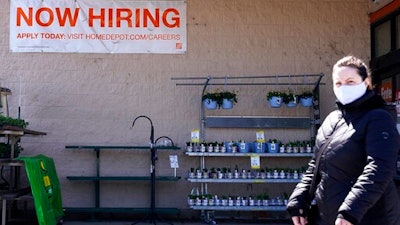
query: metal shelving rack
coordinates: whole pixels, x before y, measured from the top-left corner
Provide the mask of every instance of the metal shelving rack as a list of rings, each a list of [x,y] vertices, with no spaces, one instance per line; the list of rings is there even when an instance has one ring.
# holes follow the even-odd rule
[[[272,117],[256,117],[252,116],[228,117],[220,116],[206,117],[204,105],[200,96],[200,140],[205,141],[205,127],[220,127],[263,128],[295,128],[310,129],[310,137],[314,138],[317,130],[320,124],[319,95],[319,86],[324,83],[320,83],[324,74],[283,75],[257,76],[236,76],[214,77],[210,76],[204,77],[172,77],[171,80],[177,81],[176,86],[203,86],[201,96],[203,96],[207,87],[211,80],[221,80],[224,82],[212,82],[214,86],[222,85],[226,86],[231,85],[237,86],[241,85],[250,86],[254,85],[258,86],[281,85],[286,86],[290,85],[311,86],[314,96],[314,100],[310,112],[310,117],[305,118],[291,117],[286,118]],[[208,223],[213,224],[217,224],[214,220],[214,211],[284,211],[286,206],[191,206],[190,208],[194,210],[201,210],[203,219]],[[262,157],[311,157],[313,153],[278,153],[274,154],[268,153],[219,153],[197,152],[186,152],[186,155],[200,157],[200,169],[205,168],[205,157],[249,157],[256,154]],[[264,184],[283,183],[297,183],[299,179],[192,179],[188,178],[188,182],[201,183],[201,193],[208,193],[207,187],[207,183],[260,183]],[[235,80],[262,80],[279,79],[284,78],[288,79],[295,78],[304,78],[304,82],[299,83],[285,82],[235,82]],[[309,78],[316,80],[310,83]]]

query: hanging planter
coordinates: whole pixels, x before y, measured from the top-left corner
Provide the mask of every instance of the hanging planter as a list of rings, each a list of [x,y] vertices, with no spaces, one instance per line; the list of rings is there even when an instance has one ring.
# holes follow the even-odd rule
[[[233,102],[231,100],[227,99],[223,99],[222,108],[225,109],[232,109],[233,107]]]
[[[269,103],[272,108],[277,108],[281,107],[283,100],[284,93],[283,92],[273,91],[269,91],[267,95],[267,99]]]
[[[310,91],[305,91],[300,95],[299,96],[300,100],[300,104],[304,107],[311,107],[313,104],[313,93]]]
[[[298,100],[298,96],[295,94],[291,92],[287,93],[286,92],[283,98],[283,101],[286,105],[288,108],[292,108],[297,106]]]
[[[311,107],[313,104],[313,97],[309,97],[305,98],[301,98],[300,101],[301,105],[304,107]]]
[[[224,109],[232,109],[234,104],[237,103],[237,94],[235,92],[227,91],[222,91],[218,94],[220,94],[220,106]]]
[[[202,100],[205,108],[209,110],[216,109],[218,105],[218,101],[220,97],[220,94],[215,92],[216,93],[207,92],[202,96]]]
[[[206,99],[204,100],[203,101],[204,105],[206,109],[211,110],[216,109],[217,107],[217,101],[210,99]]]
[[[206,109],[217,109],[215,108],[231,109],[236,102],[237,104],[237,95],[235,92],[225,91],[217,91],[213,92],[208,92],[203,95],[202,98],[203,101]]]

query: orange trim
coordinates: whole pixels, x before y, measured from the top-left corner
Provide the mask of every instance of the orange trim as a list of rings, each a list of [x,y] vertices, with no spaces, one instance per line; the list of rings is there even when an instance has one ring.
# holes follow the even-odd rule
[[[385,16],[389,14],[399,8],[400,8],[400,0],[395,0],[393,1],[375,12],[370,14],[370,23],[373,23]]]

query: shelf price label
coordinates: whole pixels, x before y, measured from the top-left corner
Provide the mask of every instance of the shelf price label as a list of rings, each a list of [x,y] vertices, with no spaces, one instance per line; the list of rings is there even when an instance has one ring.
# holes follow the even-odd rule
[[[260,156],[258,155],[253,154],[255,155],[251,155],[250,160],[252,170],[253,169],[260,169]]]
[[[171,168],[179,168],[178,157],[177,155],[171,155],[169,156],[170,164]]]
[[[257,131],[256,134],[256,141],[259,143],[265,143],[265,138],[264,131]]]
[[[194,143],[199,143],[200,141],[200,133],[198,129],[194,130],[192,130],[191,133],[191,142]]]

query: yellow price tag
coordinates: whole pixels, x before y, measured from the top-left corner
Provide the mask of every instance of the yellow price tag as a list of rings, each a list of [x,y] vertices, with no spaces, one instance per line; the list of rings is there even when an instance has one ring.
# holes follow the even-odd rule
[[[254,169],[260,169],[260,156],[258,155],[251,155],[250,159],[251,161],[251,168]]]
[[[200,141],[200,131],[198,130],[192,130],[191,135],[191,142],[194,143],[199,143]]]
[[[264,131],[257,131],[256,134],[256,142],[261,143],[265,143],[265,138]]]

